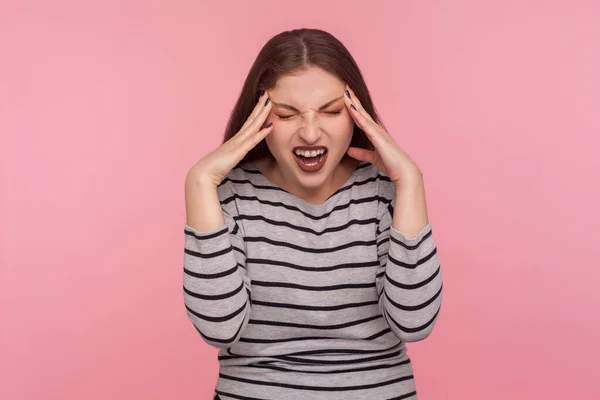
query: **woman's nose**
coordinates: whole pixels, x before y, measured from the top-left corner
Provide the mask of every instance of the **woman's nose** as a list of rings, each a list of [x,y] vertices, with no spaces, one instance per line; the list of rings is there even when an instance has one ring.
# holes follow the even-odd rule
[[[305,141],[309,143],[316,142],[320,135],[318,112],[306,112],[301,115],[302,124],[302,128],[300,131],[300,135]]]
[[[305,127],[310,125],[313,124],[317,123],[319,115],[319,112],[316,111],[311,109],[304,112],[300,114],[301,120],[302,122]]]

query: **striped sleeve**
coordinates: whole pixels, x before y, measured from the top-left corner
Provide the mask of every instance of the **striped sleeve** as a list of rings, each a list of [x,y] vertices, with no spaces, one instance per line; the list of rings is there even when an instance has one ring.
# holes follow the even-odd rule
[[[198,232],[185,223],[185,239],[183,281],[184,301],[188,317],[202,337],[209,345],[219,348],[229,347],[239,340],[248,322],[251,306],[251,287],[245,264],[246,255],[244,241],[242,232],[231,214],[223,210],[226,223],[221,227],[209,232]]]
[[[406,342],[413,342],[425,339],[431,332],[440,311],[442,298],[442,278],[436,245],[432,233],[431,223],[424,227],[415,238],[407,238],[392,226],[393,214],[393,198],[382,204],[377,234],[378,253],[381,273],[377,275],[376,284],[379,296],[379,307],[385,319],[392,330],[400,339]]]

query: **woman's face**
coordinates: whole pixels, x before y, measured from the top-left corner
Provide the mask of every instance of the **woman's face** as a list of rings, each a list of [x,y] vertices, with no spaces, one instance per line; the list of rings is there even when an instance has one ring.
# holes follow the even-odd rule
[[[265,123],[273,122],[273,130],[265,139],[268,146],[276,161],[279,172],[286,180],[288,184],[300,186],[302,191],[312,192],[316,189],[331,183],[332,173],[338,166],[349,146],[353,135],[354,122],[345,106],[344,100],[345,82],[318,67],[310,67],[309,69],[280,77],[273,89],[268,91],[273,107]],[[327,153],[322,167],[316,172],[305,172],[298,163],[303,159],[296,156],[297,147],[325,147]]]

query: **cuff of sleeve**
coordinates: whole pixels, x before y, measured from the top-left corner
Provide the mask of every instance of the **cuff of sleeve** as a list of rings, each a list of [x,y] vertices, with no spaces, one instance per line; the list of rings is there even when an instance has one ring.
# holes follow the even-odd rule
[[[413,238],[408,238],[402,233],[396,229],[392,226],[390,226],[391,236],[403,243],[409,245],[415,245],[422,240],[424,236],[428,234],[431,230],[431,222],[427,222],[429,223]]]
[[[220,227],[210,231],[202,232],[198,231],[190,226],[185,222],[184,227],[185,231],[193,233],[193,235],[186,234],[187,237],[198,239],[204,241],[218,241],[223,239],[223,238],[228,236],[228,227],[227,222]]]

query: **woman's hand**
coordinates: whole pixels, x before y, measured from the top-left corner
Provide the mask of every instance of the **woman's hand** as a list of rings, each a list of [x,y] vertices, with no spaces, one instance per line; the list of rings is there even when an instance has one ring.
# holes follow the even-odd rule
[[[346,153],[357,160],[369,162],[385,173],[396,185],[396,187],[407,187],[420,184],[422,180],[422,175],[420,170],[416,164],[400,146],[395,141],[392,136],[388,133],[377,123],[372,118],[364,109],[355,94],[350,87],[346,85],[345,103],[348,110],[355,122],[365,133],[375,147],[374,151],[354,147],[350,147]]]
[[[272,123],[263,129],[262,127],[272,108],[272,104],[269,100],[269,96],[267,92],[263,92],[254,109],[236,135],[205,156],[194,165],[189,171],[186,179],[196,181],[209,182],[216,187],[223,181],[225,177],[245,156],[250,151],[268,135],[273,130]]]

